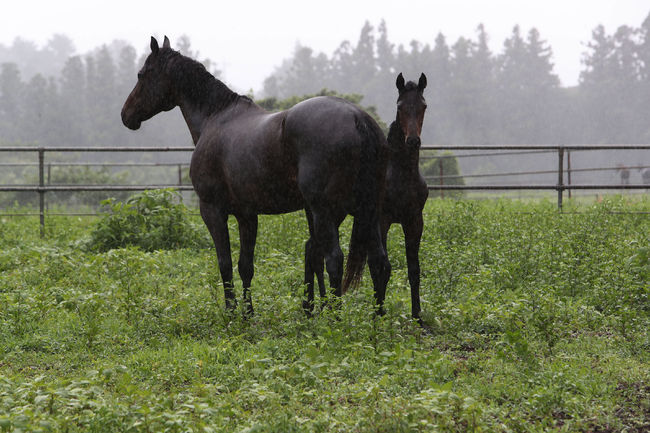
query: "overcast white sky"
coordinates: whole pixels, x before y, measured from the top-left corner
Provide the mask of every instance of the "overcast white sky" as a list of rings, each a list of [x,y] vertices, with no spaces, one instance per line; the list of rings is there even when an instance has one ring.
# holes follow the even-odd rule
[[[564,85],[576,85],[581,67],[580,60],[594,27],[602,23],[610,35],[621,25],[638,27],[650,12],[650,0],[402,0],[330,0],[315,2],[303,0],[209,0],[152,1],[128,0],[4,0],[0,7],[0,43],[8,45],[17,37],[33,41],[42,46],[55,33],[64,33],[73,40],[80,54],[116,39],[128,40],[141,54],[148,46],[150,36],[168,35],[172,41],[184,34],[189,36],[194,50],[214,61],[223,72],[224,81],[239,91],[260,90],[264,79],[286,58],[291,56],[297,42],[330,56],[343,40],[357,41],[361,28],[366,20],[376,27],[382,19],[386,20],[389,39],[397,45],[406,44],[415,39],[432,45],[436,35],[442,31],[450,45],[460,36],[474,38],[477,24],[485,24],[493,52],[501,52],[503,41],[510,35],[514,25],[519,23],[524,33],[535,26],[553,49],[555,70]]]

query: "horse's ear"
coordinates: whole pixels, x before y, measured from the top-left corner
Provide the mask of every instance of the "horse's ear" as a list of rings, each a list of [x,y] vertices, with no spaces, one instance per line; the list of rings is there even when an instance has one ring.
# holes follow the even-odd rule
[[[164,37],[163,48],[171,48],[170,43],[170,42],[169,38],[165,35]]]
[[[421,92],[426,88],[427,84],[427,79],[425,74],[423,73],[421,73],[421,75],[419,79],[418,86],[419,91]]]
[[[152,35],[151,40],[150,47],[152,51],[153,54],[157,54],[159,50],[159,47],[158,42]]]
[[[396,80],[396,86],[399,92],[402,92],[404,89],[405,85],[405,81],[403,76],[401,72],[400,72]]]

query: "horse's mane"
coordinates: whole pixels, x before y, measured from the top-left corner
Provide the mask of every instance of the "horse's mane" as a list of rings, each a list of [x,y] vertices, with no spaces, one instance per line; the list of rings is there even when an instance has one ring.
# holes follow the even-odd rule
[[[249,99],[234,92],[223,83],[208,72],[203,64],[184,55],[179,52],[169,48],[161,48],[159,55],[163,56],[165,67],[168,74],[179,85],[182,92],[193,100],[210,109],[216,111],[222,109],[241,98]]]

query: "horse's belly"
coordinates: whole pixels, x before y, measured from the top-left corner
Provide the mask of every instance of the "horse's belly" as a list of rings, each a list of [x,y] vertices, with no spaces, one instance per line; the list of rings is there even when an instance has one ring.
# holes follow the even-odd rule
[[[246,188],[239,191],[235,191],[232,198],[236,208],[242,211],[253,212],[259,214],[279,214],[293,212],[304,208],[304,200],[296,184],[290,185],[275,184],[268,182],[265,184],[258,184],[252,188]]]
[[[277,197],[273,200],[268,202],[256,204],[257,212],[261,214],[282,214],[296,211],[304,208],[304,202],[302,197],[287,196],[285,197]]]

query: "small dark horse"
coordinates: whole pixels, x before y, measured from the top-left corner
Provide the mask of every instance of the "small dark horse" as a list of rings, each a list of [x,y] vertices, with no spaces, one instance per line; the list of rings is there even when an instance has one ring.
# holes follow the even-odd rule
[[[396,120],[391,123],[388,134],[389,158],[386,176],[385,194],[380,221],[383,246],[386,250],[387,233],[392,223],[400,223],[404,232],[409,281],[411,289],[412,316],[419,320],[421,311],[419,290],[420,282],[419,248],[423,229],[422,211],[428,196],[427,184],[419,171],[419,151],[421,143],[420,137],[425,111],[427,106],[423,94],[427,84],[426,76],[422,73],[417,84],[410,81],[406,84],[401,72],[396,81],[398,92]],[[309,252],[306,258],[305,281],[307,285],[308,299],[313,301],[314,273],[317,277],[321,297],[325,294],[322,263],[323,259]],[[381,308],[384,298],[376,299]]]
[[[236,303],[234,292],[231,251],[227,220],[230,214],[238,220],[240,241],[239,273],[242,280],[246,314],[253,312],[250,291],[259,214],[282,214],[305,208],[311,236],[310,251],[325,258],[330,284],[336,295],[342,294],[343,254],[340,247],[337,222],[349,214],[355,215],[346,272],[353,276],[360,273],[367,257],[377,296],[383,297],[390,269],[381,240],[378,212],[386,170],[387,145],[380,128],[370,116],[355,105],[339,98],[319,97],[306,100],[283,112],[268,113],[248,98],[237,94],[207,72],[203,65],[173,50],[166,36],[162,47],[151,37],[151,51],[138,75],[138,81],[122,108],[122,122],[130,129],[137,130],[142,122],[161,112],[179,106],[189,128],[195,147],[191,160],[190,175],[200,202],[200,213],[215,243],[227,309],[235,309]]]

